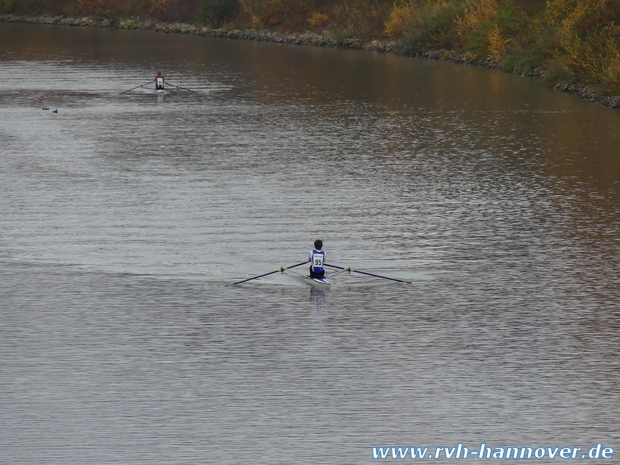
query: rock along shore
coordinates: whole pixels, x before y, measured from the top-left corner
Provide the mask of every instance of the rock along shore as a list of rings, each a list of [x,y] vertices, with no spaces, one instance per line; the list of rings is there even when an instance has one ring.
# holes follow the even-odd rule
[[[197,36],[269,42],[320,47],[330,47],[352,49],[382,53],[392,53],[398,55],[415,57],[494,69],[501,69],[492,58],[483,59],[477,58],[467,52],[448,50],[415,51],[390,40],[373,40],[365,42],[358,39],[349,39],[338,41],[331,37],[327,31],[320,33],[311,32],[293,33],[281,33],[265,30],[239,30],[213,29],[185,23],[167,23],[146,19],[96,19],[89,17],[72,18],[43,16],[27,17],[12,15],[0,15],[0,22],[8,22],[117,29],[150,31],[168,33],[197,35]],[[606,96],[601,94],[595,86],[583,86],[566,83],[558,83],[552,88],[616,110],[620,110],[620,96]],[[544,75],[543,70],[520,75],[540,80]]]

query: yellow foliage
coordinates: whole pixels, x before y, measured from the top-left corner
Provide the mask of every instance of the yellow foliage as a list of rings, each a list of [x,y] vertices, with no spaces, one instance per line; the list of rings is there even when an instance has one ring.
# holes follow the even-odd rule
[[[499,62],[505,53],[510,40],[509,38],[504,38],[502,34],[503,32],[501,28],[496,24],[490,29],[488,35],[489,47],[489,51],[490,57],[494,59],[497,62]]]
[[[458,36],[462,43],[467,43],[473,34],[479,30],[484,23],[489,22],[496,13],[499,6],[497,0],[466,0],[464,15],[456,19],[456,27]]]
[[[391,11],[390,15],[385,24],[384,35],[387,37],[399,37],[407,32],[405,26],[409,19],[415,15],[416,15],[416,6],[411,3],[405,3],[400,5],[395,4]]]
[[[314,13],[313,13],[308,21],[309,26],[312,28],[323,28],[328,26],[329,22],[329,17],[325,14],[323,14],[316,12]]]
[[[611,24],[606,29],[606,39],[604,56],[608,57],[608,63],[604,63],[603,81],[620,90],[620,25],[616,24]]]
[[[577,25],[583,17],[584,18],[588,13],[588,5],[584,3],[578,3],[574,9],[562,22],[560,32],[563,45],[568,45],[576,39]]]
[[[618,6],[605,0],[552,0],[547,5],[545,13],[550,22],[558,29],[556,35],[558,48],[557,54],[562,57],[562,66],[569,76],[578,76],[583,82],[601,81],[617,89],[620,85],[620,25],[613,21],[613,10]]]
[[[262,2],[255,0],[240,0],[241,10],[243,15],[245,15],[249,24],[253,28],[260,28],[265,26],[265,22],[263,18],[263,13]]]
[[[617,56],[611,58],[610,62],[610,66],[608,67],[606,75],[604,77],[604,81],[609,84],[616,87],[616,88],[620,89],[620,55],[615,55]]]

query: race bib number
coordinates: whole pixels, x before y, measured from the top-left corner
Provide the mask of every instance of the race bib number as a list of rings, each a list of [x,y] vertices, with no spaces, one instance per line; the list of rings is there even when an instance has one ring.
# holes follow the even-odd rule
[[[319,254],[315,254],[313,257],[313,266],[316,267],[323,267],[323,255]]]

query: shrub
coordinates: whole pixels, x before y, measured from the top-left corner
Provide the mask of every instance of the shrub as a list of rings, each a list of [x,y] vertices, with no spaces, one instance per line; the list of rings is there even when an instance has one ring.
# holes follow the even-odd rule
[[[171,22],[175,21],[188,22],[195,18],[200,8],[200,0],[151,0],[151,5],[149,13],[152,17],[159,20]]]
[[[240,10],[241,5],[240,5],[239,0],[202,0],[202,4],[196,19],[199,24],[204,24],[211,27],[218,28],[234,19]]]
[[[242,6],[239,19],[243,27],[251,26],[257,28],[264,28],[268,29],[278,27],[284,30],[288,30],[292,29],[301,30],[306,29],[308,25],[307,19],[310,13],[313,9],[307,0],[241,0]]]
[[[497,62],[500,62],[506,52],[507,47],[511,39],[504,37],[502,29],[495,23],[491,28],[488,33],[489,51],[489,56]]]
[[[393,7],[385,24],[384,33],[385,36],[395,38],[406,34],[406,23],[413,24],[415,20],[412,21],[420,11],[420,7],[412,3],[405,3],[403,4],[397,4]]]
[[[478,32],[494,17],[497,12],[498,8],[497,0],[467,0],[464,9],[464,14],[456,19],[456,30],[461,45],[467,44],[472,40],[472,36]]]
[[[572,81],[585,84],[598,83],[603,83],[610,89],[620,89],[620,77],[618,73],[620,58],[620,3],[616,0],[553,0],[548,3],[545,13],[547,21],[555,27],[557,57],[552,63],[552,67],[560,70]]]
[[[314,28],[324,28],[328,26],[329,22],[329,17],[325,14],[314,12],[308,20],[308,23],[309,27]]]
[[[428,0],[421,5],[414,15],[410,15],[405,23],[404,27],[406,34],[402,40],[404,44],[418,50],[437,48],[453,48],[457,46],[458,41],[456,29],[456,19],[463,13],[463,9],[460,2],[450,2],[443,0],[439,0],[435,2]]]
[[[386,18],[389,16],[392,4],[392,0],[343,0],[332,4],[330,8],[331,12],[330,17],[331,23],[335,25],[333,33],[333,36],[364,39],[368,39],[382,36],[385,28]]]

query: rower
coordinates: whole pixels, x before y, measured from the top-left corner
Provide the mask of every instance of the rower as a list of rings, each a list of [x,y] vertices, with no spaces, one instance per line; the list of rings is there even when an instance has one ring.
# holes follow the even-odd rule
[[[161,72],[158,72],[158,73],[154,80],[156,84],[156,89],[159,90],[163,90],[164,88],[164,77]]]
[[[314,250],[310,251],[309,255],[310,267],[310,278],[324,278],[325,272],[324,266],[326,253],[322,250],[323,244],[321,240],[315,240],[314,245]]]

